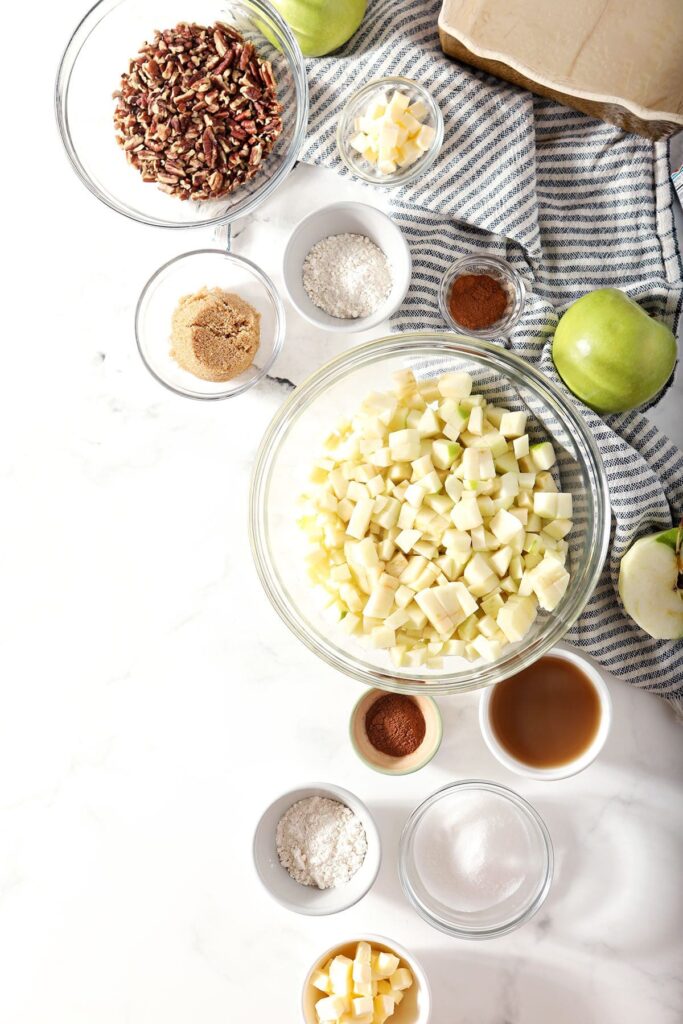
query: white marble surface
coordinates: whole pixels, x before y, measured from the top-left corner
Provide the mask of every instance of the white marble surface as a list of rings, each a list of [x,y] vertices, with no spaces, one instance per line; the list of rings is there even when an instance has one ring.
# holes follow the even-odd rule
[[[299,987],[310,961],[330,943],[365,929],[392,936],[420,955],[434,988],[436,1024],[677,1024],[683,1008],[683,894],[681,887],[683,749],[680,729],[662,702],[609,679],[615,707],[614,730],[600,761],[578,778],[545,786],[514,779],[491,759],[476,726],[477,695],[441,701],[447,732],[438,758],[422,773],[397,781],[373,774],[356,761],[346,737],[347,716],[361,688],[324,667],[289,635],[261,593],[246,542],[247,475],[260,435],[283,395],[273,384],[234,402],[202,406],[165,393],[140,365],[133,341],[131,313],[148,274],[175,252],[207,244],[206,234],[172,235],[126,223],[86,194],[57,149],[49,110],[36,105],[53,185],[34,223],[43,244],[38,251],[21,203],[9,203],[7,232],[19,273],[12,274],[13,329],[6,335],[0,464],[3,487],[2,575],[4,586],[0,734],[0,1023],[5,1024],[225,1024],[298,1022]],[[557,873],[551,895],[537,919],[512,936],[482,944],[450,940],[418,920],[401,895],[396,875],[397,837],[411,807],[447,780],[487,777],[512,785],[535,803],[548,823],[557,851]],[[271,902],[252,874],[249,839],[262,807],[286,787],[319,778],[344,784],[368,802],[382,830],[385,858],[377,884],[365,901],[339,917],[314,921],[292,916]],[[300,167],[280,195],[237,235],[237,251],[258,253],[265,268],[279,281],[278,259],[288,228],[312,204],[355,190],[322,172]],[[351,341],[317,335],[289,311],[289,340],[276,372],[296,379]],[[680,382],[652,417],[682,443]],[[70,1],[53,16],[60,40],[80,6]],[[35,97],[48,95],[49,75],[37,74]],[[29,165],[37,189],[45,165]]]

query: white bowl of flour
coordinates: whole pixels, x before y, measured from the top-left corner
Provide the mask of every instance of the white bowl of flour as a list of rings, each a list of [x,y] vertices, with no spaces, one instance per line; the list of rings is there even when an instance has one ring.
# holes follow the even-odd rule
[[[284,793],[272,802],[263,814],[255,830],[253,849],[254,862],[259,879],[272,897],[290,911],[311,916],[331,915],[351,907],[366,895],[374,883],[381,863],[381,843],[376,825],[367,807],[355,795],[340,787],[325,783],[316,783]]]
[[[341,202],[318,209],[304,218],[294,229],[285,250],[283,261],[283,277],[290,300],[300,314],[312,324],[329,331],[350,333],[366,331],[389,319],[403,302],[410,283],[412,268],[410,249],[399,227],[382,211],[366,204],[354,202]]]

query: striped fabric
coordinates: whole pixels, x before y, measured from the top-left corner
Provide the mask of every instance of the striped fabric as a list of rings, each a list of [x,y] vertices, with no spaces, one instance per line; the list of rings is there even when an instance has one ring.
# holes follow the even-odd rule
[[[665,695],[683,711],[683,642],[653,641],[622,612],[616,587],[620,557],[638,535],[669,526],[683,514],[683,454],[639,412],[601,418],[572,397],[555,374],[549,346],[560,313],[587,290],[609,285],[620,287],[675,329],[683,306],[683,268],[675,237],[666,143],[653,144],[449,60],[441,52],[437,30],[440,0],[371,0],[362,30],[335,57],[308,61],[311,113],[303,160],[347,173],[336,152],[335,131],[342,107],[352,91],[370,79],[400,73],[426,84],[441,106],[446,121],[446,141],[434,168],[419,181],[390,192],[393,216],[411,245],[414,267],[412,286],[393,324],[394,330],[444,328],[436,298],[443,271],[457,256],[480,250],[506,257],[526,279],[530,290],[525,312],[507,344],[545,373],[582,412],[599,444],[609,482],[613,519],[611,553],[596,592],[567,638],[635,685]]]

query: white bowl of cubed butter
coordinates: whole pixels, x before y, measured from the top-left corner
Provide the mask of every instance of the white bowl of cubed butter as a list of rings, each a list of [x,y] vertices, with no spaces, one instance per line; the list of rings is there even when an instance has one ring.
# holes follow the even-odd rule
[[[431,994],[427,978],[417,959],[400,945],[385,937],[374,935],[365,935],[340,943],[325,951],[314,963],[305,979],[302,996],[303,1017],[306,1024],[337,1024],[349,1021],[359,1024],[427,1024],[431,1013]]]
[[[400,76],[391,76],[369,82],[352,95],[343,110],[337,129],[337,144],[340,156],[353,175],[368,182],[386,187],[400,186],[418,178],[434,163],[442,147],[444,135],[444,122],[440,108],[429,91],[416,81]]]

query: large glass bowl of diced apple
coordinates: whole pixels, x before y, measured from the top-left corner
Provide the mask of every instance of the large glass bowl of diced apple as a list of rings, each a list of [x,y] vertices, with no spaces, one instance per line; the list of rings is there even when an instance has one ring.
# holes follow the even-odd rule
[[[257,571],[271,603],[292,632],[330,666],[369,685],[395,691],[450,694],[494,684],[531,664],[558,643],[583,610],[598,581],[610,539],[609,495],[600,455],[590,430],[575,407],[539,372],[506,349],[449,332],[395,334],[354,348],[327,363],[294,391],[272,420],[257,454],[250,497],[250,535]]]

